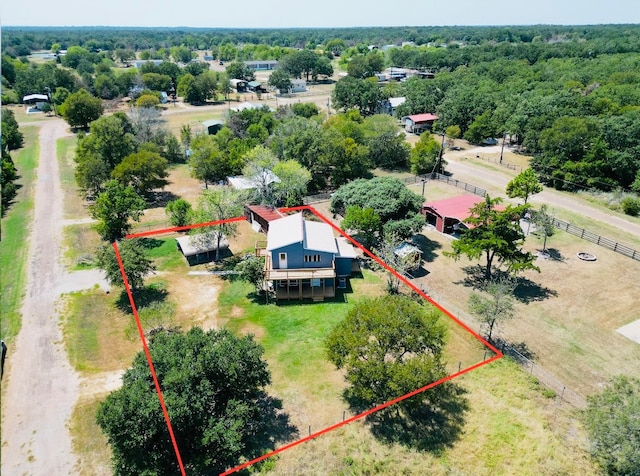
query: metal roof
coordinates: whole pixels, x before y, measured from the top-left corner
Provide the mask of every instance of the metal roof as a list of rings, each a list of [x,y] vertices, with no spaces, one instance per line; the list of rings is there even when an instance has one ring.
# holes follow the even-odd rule
[[[46,101],[48,100],[48,96],[44,94],[31,94],[23,97],[23,102],[29,101],[32,100],[42,100]]]
[[[417,123],[434,121],[439,119],[439,116],[429,113],[425,113],[423,114],[418,114],[406,116],[406,119],[410,119],[412,122]]]
[[[455,218],[461,221],[463,221],[471,215],[470,210],[471,208],[483,200],[483,198],[475,195],[463,195],[423,204],[423,210],[429,209],[434,213],[442,217],[446,217]]]
[[[331,226],[325,223],[304,220],[302,213],[297,213],[270,222],[266,250],[271,251],[296,243],[302,243],[305,250],[328,252],[338,254],[338,247]]]
[[[214,251],[217,247],[217,232],[215,231],[208,232],[199,234],[184,236],[177,238],[176,239],[180,249],[185,257],[193,256],[199,254]],[[223,235],[220,242],[220,248],[226,248],[230,245]]]

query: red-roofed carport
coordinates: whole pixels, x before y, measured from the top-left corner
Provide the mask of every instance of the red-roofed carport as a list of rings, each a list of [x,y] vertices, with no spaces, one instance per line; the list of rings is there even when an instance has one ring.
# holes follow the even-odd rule
[[[244,208],[246,220],[254,226],[255,231],[260,231],[266,234],[269,228],[269,222],[276,220],[285,216],[280,211],[273,207],[258,205],[245,205]]]
[[[463,195],[459,196],[432,202],[423,204],[422,212],[425,216],[427,222],[435,227],[439,232],[451,234],[458,230],[456,226],[462,223],[471,215],[470,209],[483,200],[482,197],[474,195]]]

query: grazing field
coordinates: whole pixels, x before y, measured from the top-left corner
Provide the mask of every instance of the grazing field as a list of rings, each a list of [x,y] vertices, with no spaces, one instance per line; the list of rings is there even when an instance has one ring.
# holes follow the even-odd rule
[[[3,271],[0,276],[2,318],[0,322],[2,339],[10,340],[19,332],[21,319],[20,308],[26,280],[26,273],[25,268],[29,247],[26,238],[29,233],[34,197],[34,188],[39,157],[38,127],[22,127],[21,131],[24,135],[25,147],[11,154],[20,177],[16,183],[20,187],[13,203],[2,220],[1,226],[2,240],[0,244],[0,267]]]

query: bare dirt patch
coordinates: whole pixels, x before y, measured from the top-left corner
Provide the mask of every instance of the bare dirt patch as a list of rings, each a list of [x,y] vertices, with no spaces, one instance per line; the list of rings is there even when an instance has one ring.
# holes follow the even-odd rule
[[[207,330],[219,328],[217,298],[221,283],[218,277],[212,276],[190,276],[185,273],[163,273],[162,277],[167,283],[167,289],[169,293],[169,299],[176,304],[176,324],[188,328],[195,325]]]

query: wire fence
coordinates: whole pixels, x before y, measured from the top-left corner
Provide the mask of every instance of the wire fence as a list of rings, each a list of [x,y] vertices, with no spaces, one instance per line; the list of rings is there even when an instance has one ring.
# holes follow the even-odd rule
[[[524,170],[524,167],[514,164],[495,158],[488,157],[484,157],[478,154],[477,153],[476,158],[478,159],[492,163],[494,163],[502,167],[508,168],[508,169],[520,172]]]
[[[450,176],[434,172],[434,173],[417,177],[420,181],[427,180],[431,179],[443,182],[479,196],[484,197],[486,196],[487,192],[485,189],[481,188],[469,183],[450,177]]]
[[[585,398],[562,382],[550,372],[539,365],[530,358],[524,355],[515,347],[507,342],[503,339],[494,339],[493,343],[503,354],[512,358],[519,364],[523,370],[536,378],[540,384],[554,392],[552,395],[558,405],[567,404],[577,408],[583,408],[587,405]],[[424,288],[424,286],[418,286],[429,296],[449,311],[454,316],[470,328],[477,331],[479,335],[483,335],[485,330],[481,324],[473,317],[440,294]],[[484,360],[492,356],[491,351],[487,350],[484,355]]]

